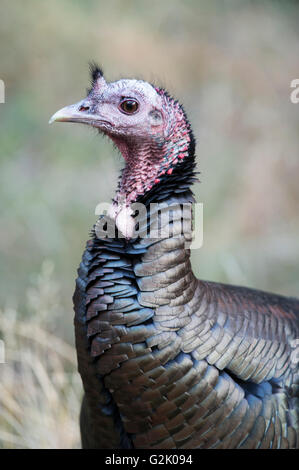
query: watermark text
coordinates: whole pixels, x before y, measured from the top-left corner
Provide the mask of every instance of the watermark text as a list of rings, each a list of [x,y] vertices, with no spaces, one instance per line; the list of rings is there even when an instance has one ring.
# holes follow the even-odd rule
[[[5,344],[3,340],[0,340],[0,364],[3,363],[5,363]]]
[[[298,104],[299,102],[299,79],[293,79],[291,82],[290,87],[295,89],[291,92],[290,96],[290,99],[293,104]]]
[[[158,239],[177,238],[183,237],[186,249],[196,249],[201,248],[203,241],[203,203],[176,203],[169,205],[166,203],[152,203],[147,206],[141,203],[132,203],[128,209],[126,206],[115,207],[111,213],[111,204],[104,202],[98,204],[94,213],[100,216],[95,227],[95,231],[97,238],[102,239],[108,238],[113,239],[125,238],[130,239],[145,238],[154,240]]]
[[[0,79],[0,103],[5,103],[5,86],[4,81]]]

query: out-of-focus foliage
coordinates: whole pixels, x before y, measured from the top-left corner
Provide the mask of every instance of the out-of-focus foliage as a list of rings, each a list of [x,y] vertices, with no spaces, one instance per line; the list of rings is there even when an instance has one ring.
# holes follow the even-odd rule
[[[94,209],[98,202],[111,200],[122,161],[110,144],[86,127],[67,124],[48,125],[48,119],[56,110],[83,97],[88,84],[87,62],[92,59],[101,63],[109,81],[121,77],[140,77],[163,86],[183,102],[192,123],[198,144],[197,154],[201,172],[201,184],[195,188],[197,199],[204,203],[204,247],[192,253],[194,269],[202,278],[252,286],[288,295],[299,295],[299,220],[298,216],[299,194],[299,106],[290,102],[290,81],[299,77],[299,8],[297,2],[259,1],[207,1],[190,0],[144,1],[115,0],[110,2],[91,0],[12,1],[2,0],[0,23],[0,77],[6,85],[6,104],[0,104],[0,308],[0,337],[6,337],[7,364],[0,364],[0,401],[0,440],[3,447],[70,447],[79,445],[77,422],[80,382],[75,378],[76,362],[73,346],[72,295],[77,268],[88,232],[95,220]],[[50,343],[56,339],[69,352],[67,357]],[[56,269],[51,278],[49,263],[43,264],[44,259],[52,259]],[[49,337],[45,344],[37,339]]]
[[[75,349],[57,335],[52,333],[54,322],[59,322],[63,309],[60,303],[60,288],[53,276],[53,263],[46,259],[42,265],[41,271],[27,291],[26,296],[23,300],[23,305],[30,313],[25,319],[21,312],[9,307],[0,311],[1,324],[0,328],[2,339],[5,345],[5,363],[0,363],[0,448],[75,448],[80,446],[78,423],[81,389],[81,382],[76,371]]]

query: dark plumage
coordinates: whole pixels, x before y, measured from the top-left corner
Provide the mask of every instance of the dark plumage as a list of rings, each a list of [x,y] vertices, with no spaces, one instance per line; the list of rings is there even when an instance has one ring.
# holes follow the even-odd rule
[[[83,448],[291,448],[297,446],[298,365],[294,357],[298,332],[299,300],[245,288],[197,280],[192,272],[189,249],[185,248],[191,239],[191,225],[187,224],[182,232],[182,205],[190,206],[193,201],[191,186],[195,180],[195,141],[186,115],[181,106],[164,91],[142,81],[124,80],[107,84],[100,69],[92,66],[93,87],[86,99],[57,113],[51,120],[81,122],[98,128],[110,137],[123,154],[126,164],[121,176],[117,192],[107,218],[98,222],[116,223],[116,236],[101,237],[96,226],[86,248],[80,265],[74,298],[76,341],[79,368],[85,392],[80,419]],[[136,235],[136,220],[132,202],[144,203],[146,210],[138,219],[138,228],[144,232]],[[171,225],[172,233],[166,237],[164,232],[157,238],[148,230],[161,223],[163,230]],[[166,223],[162,216],[167,210],[172,216]],[[152,203],[156,204],[152,214],[155,218],[148,218]],[[191,221],[191,211],[183,216]]]

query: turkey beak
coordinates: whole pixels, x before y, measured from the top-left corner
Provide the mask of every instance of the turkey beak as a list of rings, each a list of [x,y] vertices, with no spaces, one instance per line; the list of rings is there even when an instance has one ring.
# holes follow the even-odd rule
[[[90,110],[89,109],[89,106],[84,106],[84,100],[83,100],[78,103],[72,104],[70,106],[66,106],[55,113],[51,118],[48,124],[52,124],[52,122],[82,122],[82,119],[86,119],[87,115],[86,111]]]
[[[49,121],[49,124],[56,122],[75,122],[92,125],[96,117],[95,115],[89,112],[90,108],[90,104],[85,100],[79,102],[69,106],[67,106],[61,109],[54,114]]]

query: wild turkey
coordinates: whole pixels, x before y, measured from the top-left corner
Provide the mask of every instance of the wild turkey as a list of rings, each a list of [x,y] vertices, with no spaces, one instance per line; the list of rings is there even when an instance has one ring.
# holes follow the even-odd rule
[[[184,110],[166,91],[141,80],[124,79],[107,84],[101,70],[92,66],[92,87],[86,98],[57,112],[50,121],[65,121],[89,124],[110,137],[123,155],[125,162],[118,189],[106,221],[115,220],[118,231],[114,237],[99,237],[95,228],[84,253],[79,269],[74,301],[76,343],[79,369],[85,390],[80,419],[83,448],[188,448],[293,448],[297,446],[296,393],[298,389],[298,373],[296,355],[298,328],[299,300],[247,288],[202,281],[195,278],[190,263],[190,249],[185,247],[191,236],[191,226],[182,232],[180,207],[193,202],[191,186],[195,179],[195,141]],[[169,223],[172,233],[157,238],[134,236],[135,212],[128,207],[135,201],[145,204],[146,212],[138,224],[148,231],[150,204],[155,203],[156,219],[161,222],[161,214],[166,210],[172,214]]]

